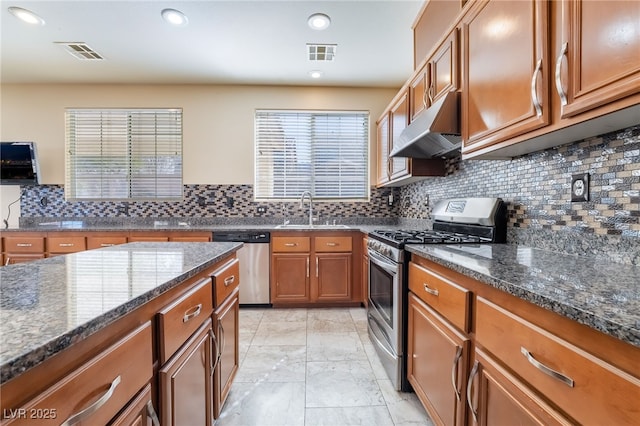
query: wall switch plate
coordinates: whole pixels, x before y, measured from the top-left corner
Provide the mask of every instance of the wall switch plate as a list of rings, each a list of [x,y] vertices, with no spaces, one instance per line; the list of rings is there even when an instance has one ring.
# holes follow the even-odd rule
[[[573,175],[571,183],[571,202],[583,202],[589,200],[589,173],[585,173],[583,174]]]

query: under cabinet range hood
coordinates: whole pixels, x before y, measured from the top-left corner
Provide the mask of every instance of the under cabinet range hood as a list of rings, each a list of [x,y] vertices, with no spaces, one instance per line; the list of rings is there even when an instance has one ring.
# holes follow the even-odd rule
[[[390,157],[432,158],[453,156],[459,152],[461,144],[459,113],[460,107],[460,93],[451,91],[441,98],[424,111],[406,128],[402,132],[390,153]]]

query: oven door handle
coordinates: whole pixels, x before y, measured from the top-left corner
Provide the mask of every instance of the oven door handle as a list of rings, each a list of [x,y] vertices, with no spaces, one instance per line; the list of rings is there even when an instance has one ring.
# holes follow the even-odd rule
[[[368,252],[371,261],[378,266],[382,268],[391,274],[396,275],[398,269],[397,265],[386,260],[385,258],[373,251],[369,250]]]

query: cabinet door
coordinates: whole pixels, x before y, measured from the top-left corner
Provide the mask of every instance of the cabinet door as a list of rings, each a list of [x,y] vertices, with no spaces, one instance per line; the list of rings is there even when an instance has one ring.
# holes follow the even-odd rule
[[[4,265],[8,265],[13,264],[22,263],[45,258],[45,254],[26,254],[6,253],[4,259]]]
[[[560,51],[557,56],[555,72],[556,90],[561,99],[562,117],[569,117],[630,95],[640,92],[640,1],[571,1],[565,0],[562,4],[562,35]]]
[[[351,301],[352,275],[352,253],[329,254],[329,253],[316,254],[315,264],[317,268],[315,272],[317,283],[317,301],[330,301],[334,302],[339,301]]]
[[[378,122],[377,129],[377,184],[381,185],[390,181],[390,160],[389,156],[390,148],[389,119],[388,113],[385,113]]]
[[[409,301],[408,324],[408,379],[423,404],[436,424],[459,425],[465,424],[466,415],[465,394],[468,361],[470,349],[470,342],[469,338],[457,331],[440,319],[438,315],[410,292]]]
[[[547,125],[550,119],[548,81],[549,58],[548,39],[548,2],[543,0],[506,1],[492,0],[477,3],[463,22],[463,48],[462,63],[463,75],[462,110],[462,135],[465,148],[490,145]]]
[[[431,71],[430,83],[427,90],[427,98],[429,106],[447,93],[458,88],[459,65],[458,52],[458,31],[454,30],[434,54],[430,61],[430,73]]]
[[[212,382],[212,366],[214,358],[212,351],[212,322],[209,318],[166,364],[159,369],[159,394],[162,425],[169,426],[195,425],[212,426],[213,407]]]
[[[428,95],[427,91],[430,86],[430,64],[426,63],[415,75],[409,86],[410,121],[412,121],[423,111],[427,108],[428,104],[427,97]]]
[[[476,350],[475,361],[468,384],[467,394],[469,398],[470,424],[476,424],[484,426],[501,425],[521,425],[525,426],[568,425],[574,424],[553,408],[547,404],[536,394],[530,391],[527,386],[518,380],[507,371],[480,350]]]
[[[408,126],[408,119],[409,109],[408,94],[404,93],[395,104],[391,107],[390,114],[390,135],[391,139],[389,149],[391,150],[394,145],[399,139],[401,133]],[[407,175],[410,173],[409,168],[409,159],[402,157],[394,157],[390,159],[390,179],[393,180]]]
[[[271,297],[272,303],[291,302],[308,302],[310,298],[309,285],[310,281],[310,258],[308,254],[274,254],[272,257],[272,263],[271,267],[272,279]]]
[[[160,426],[158,418],[152,403],[151,390],[151,386],[149,383],[120,413],[117,418],[110,423],[110,426]]]
[[[219,356],[217,365],[214,374],[214,418],[218,418],[228,395],[239,366],[239,291],[237,288],[214,313],[215,320],[214,324],[216,337],[219,344]]]

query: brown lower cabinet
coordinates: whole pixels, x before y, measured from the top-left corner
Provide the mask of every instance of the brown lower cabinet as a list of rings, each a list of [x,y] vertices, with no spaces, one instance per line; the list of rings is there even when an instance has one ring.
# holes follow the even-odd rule
[[[272,233],[271,258],[271,302],[275,307],[286,306],[341,305],[359,305],[362,299],[361,282],[360,276],[362,272],[359,262],[354,266],[353,258],[360,255],[360,244],[353,244],[354,234],[348,233],[339,233],[309,232],[307,233]]]
[[[471,344],[471,339],[448,324],[414,294],[409,293],[408,332],[408,379],[420,400],[427,408],[436,424],[455,425],[464,425],[466,421],[466,407],[463,396],[466,386],[466,374]]]
[[[197,231],[158,231],[154,232],[132,231],[49,231],[43,232],[23,231],[0,233],[2,241],[2,265],[26,262],[59,255],[94,249],[109,247],[130,242],[211,242],[211,232]]]
[[[457,425],[551,425],[555,424],[638,425],[640,393],[640,348],[636,347],[518,298],[419,256],[412,256],[409,269],[408,356],[408,378],[420,400],[436,424]]]
[[[213,392],[211,379],[215,357],[215,352],[213,348],[213,335],[211,319],[207,319],[195,333],[159,371],[159,395],[162,424],[166,426],[197,425],[208,426],[212,425]]]
[[[214,313],[215,333],[216,339],[219,345],[219,355],[217,364],[214,373],[214,418],[218,418],[229,393],[234,379],[239,367],[239,339],[235,337],[239,335],[239,290],[237,287],[223,304],[216,309]]]
[[[574,424],[534,393],[528,390],[525,384],[520,381],[489,356],[478,349],[475,354],[475,362],[472,370],[467,392],[470,402],[470,423],[482,425],[509,425],[516,424],[524,426],[559,425],[570,425]]]
[[[160,425],[158,417],[153,406],[152,399],[151,386],[149,383],[138,395],[134,400],[133,399],[114,421],[109,426],[158,426]]]

